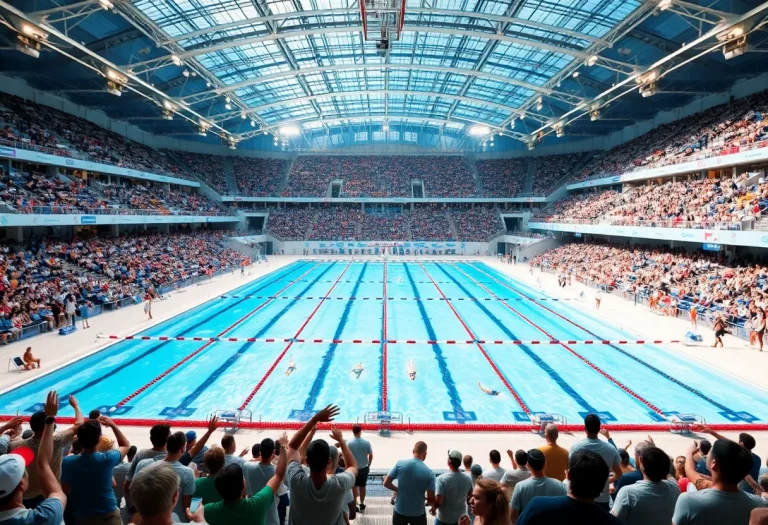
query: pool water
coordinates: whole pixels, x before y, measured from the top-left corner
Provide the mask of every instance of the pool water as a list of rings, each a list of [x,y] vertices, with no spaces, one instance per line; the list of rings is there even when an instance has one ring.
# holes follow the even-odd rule
[[[389,411],[415,423],[450,425],[528,423],[531,415],[555,413],[574,423],[593,411],[605,422],[636,424],[658,423],[675,414],[697,414],[710,423],[745,424],[768,421],[768,397],[746,382],[694,362],[659,345],[532,345],[466,343],[479,340],[622,339],[628,336],[621,328],[591,317],[583,305],[546,300],[542,293],[480,262],[405,262],[395,259],[388,261],[300,260],[145,331],[141,335],[276,339],[280,342],[222,342],[137,340],[123,341],[0,395],[0,412],[29,414],[39,409],[46,390],[57,389],[62,397],[75,393],[84,409],[99,407],[115,416],[146,420],[200,420],[217,410],[250,409],[257,420],[276,422],[302,421],[330,402],[341,405],[341,422],[363,421],[367,412]],[[414,381],[408,375],[409,360],[417,372]],[[73,415],[68,405],[59,413]],[[478,385],[497,393],[491,396]],[[296,368],[288,375],[289,362]]]

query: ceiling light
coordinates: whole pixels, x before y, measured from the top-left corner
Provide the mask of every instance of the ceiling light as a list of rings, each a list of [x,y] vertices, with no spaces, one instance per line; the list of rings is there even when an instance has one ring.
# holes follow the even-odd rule
[[[490,132],[490,127],[483,125],[477,124],[472,126],[469,130],[469,134],[472,136],[476,136],[478,137],[488,135]]]
[[[246,112],[243,110],[241,110],[240,117],[241,115],[241,119],[245,120],[246,118]]]
[[[105,67],[104,73],[107,79],[116,83],[121,84],[127,84],[127,77],[114,69],[107,67]]]
[[[171,62],[177,66],[181,66],[182,65],[182,61],[180,57],[175,54],[173,54],[172,56],[171,54]]]
[[[15,47],[16,50],[24,54],[33,58],[39,58],[41,46],[39,42],[31,38],[29,38],[23,35],[19,34],[17,37],[17,41]]]
[[[640,86],[639,91],[642,97],[645,98],[651,97],[657,93],[657,85],[655,82],[651,82]]]
[[[163,119],[168,120],[173,120],[173,113],[172,111],[168,109],[164,109],[163,112]]]
[[[231,102],[231,98],[228,96],[225,97],[225,102],[229,103]]]
[[[175,109],[175,106],[170,101],[164,99],[163,104],[166,110],[171,110]]]
[[[743,35],[743,37],[733,40],[726,43],[723,48],[723,55],[726,60],[743,55],[747,51],[748,47],[747,42],[747,37]]]
[[[389,124],[387,120],[383,121],[382,130],[386,132],[389,131]]]
[[[210,81],[206,81],[206,87],[209,88],[211,87],[211,83]]]
[[[41,29],[31,24],[22,21],[19,28],[20,32],[24,35],[35,39],[41,41],[47,40],[48,36],[48,33]]]
[[[256,122],[253,120],[251,120],[250,123],[251,127],[255,127],[256,126]]]
[[[264,135],[268,135],[269,133],[269,132],[265,130],[263,133]]]
[[[122,84],[116,82],[111,80],[107,80],[106,91],[111,94],[115,96],[121,96],[122,92]]]
[[[184,70],[182,73],[184,77],[188,78],[190,76],[190,72],[188,70]]]
[[[232,106],[233,107],[228,101],[226,104],[225,102],[225,109],[230,110],[232,110]]]
[[[553,125],[553,127],[555,131],[558,138],[563,136],[564,134],[564,125],[562,121],[559,121]]]
[[[114,4],[109,0],[98,0],[102,8],[106,10],[111,10],[114,6]]]
[[[543,108],[543,98],[541,97],[540,96],[537,100],[536,110],[541,111]]]
[[[590,67],[594,66],[598,61],[598,56],[596,55],[592,55],[587,59],[586,64]]]
[[[279,133],[285,137],[294,137],[300,135],[300,130],[298,126],[291,124],[290,124],[279,127]]]
[[[572,78],[578,78],[579,74],[579,72],[577,71],[575,71],[572,76],[574,77]]]
[[[672,4],[672,0],[660,0],[658,6],[661,11],[664,11],[669,8]]]
[[[532,141],[531,141],[527,143],[527,148],[529,151],[533,151],[535,147],[535,143]]]

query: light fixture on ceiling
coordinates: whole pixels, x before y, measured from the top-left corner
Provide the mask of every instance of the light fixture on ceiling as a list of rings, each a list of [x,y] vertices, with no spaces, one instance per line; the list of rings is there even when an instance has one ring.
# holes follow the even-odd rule
[[[168,100],[167,99],[163,101],[163,105],[166,110],[173,111],[175,108],[176,110],[175,105]]]
[[[747,38],[746,36],[742,36],[726,43],[723,48],[723,53],[725,60],[729,60],[736,57],[740,56],[747,52],[748,49]]]
[[[491,130],[487,125],[476,124],[469,128],[469,135],[479,137],[485,136],[489,134]]]
[[[172,111],[168,109],[164,109],[163,112],[163,119],[168,120],[173,120],[173,111]]]
[[[234,150],[236,149],[237,143],[238,142],[233,139],[230,139],[229,142],[229,146],[228,144],[229,149]]]
[[[251,127],[255,127],[256,126],[256,122],[254,120],[250,120],[250,123]]]
[[[190,76],[190,72],[189,71],[185,69],[182,73],[182,75],[186,78],[188,78]]]
[[[106,91],[111,94],[117,96],[121,96],[124,86],[128,80],[126,76],[116,70],[109,67],[104,67],[104,74],[107,79]]]
[[[200,120],[198,134],[203,137],[207,136],[207,132],[210,127],[210,123],[209,122]]]
[[[212,84],[211,83],[210,81],[206,81],[206,87],[209,88],[210,88]]]
[[[269,132],[265,130],[263,133],[265,135],[269,135]]]
[[[171,60],[173,64],[177,66],[181,66],[183,62],[179,56],[175,54],[172,54],[171,56]]]
[[[537,100],[537,102],[536,107],[537,111],[541,111],[543,108],[543,97],[539,97]]]
[[[298,126],[294,124],[287,124],[280,127],[279,130],[280,134],[284,137],[294,137],[300,135],[300,130]]]
[[[230,110],[232,110],[233,106],[228,102],[226,102],[225,105],[225,109]]]
[[[587,66],[591,67],[595,65],[598,61],[599,57],[596,55],[591,55],[587,60],[586,62]]]
[[[556,137],[560,138],[560,137],[564,136],[564,123],[561,121],[559,121],[553,125],[556,135]]]
[[[650,82],[639,87],[639,92],[643,98],[647,98],[653,96],[658,92],[657,83],[655,82]]]
[[[664,11],[668,9],[673,4],[672,0],[660,0],[658,6],[659,10]]]
[[[245,110],[241,110],[241,111],[240,115],[241,119],[245,120],[246,118],[246,114]]]
[[[578,72],[580,71],[575,71],[572,76],[574,77],[572,78],[578,78],[580,73]]]
[[[535,143],[532,139],[531,141],[527,142],[527,148],[529,151],[533,151],[535,148]]]
[[[592,106],[589,113],[590,113],[590,120],[593,121],[597,121],[600,117],[600,104],[599,102],[595,102]]]
[[[382,130],[385,132],[389,131],[389,124],[388,120],[384,120],[383,124],[382,125]]]
[[[109,0],[98,0],[99,3],[101,7],[105,10],[110,10],[114,8],[114,3]]]

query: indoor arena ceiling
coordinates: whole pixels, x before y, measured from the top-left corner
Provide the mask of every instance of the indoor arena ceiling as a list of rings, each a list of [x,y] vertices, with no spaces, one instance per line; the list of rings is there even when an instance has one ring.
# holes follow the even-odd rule
[[[768,34],[765,30],[768,3],[739,0],[504,0],[408,0],[401,33],[385,50],[377,49],[377,39],[364,39],[361,8],[356,0],[92,0],[55,2],[50,0],[0,0],[6,46],[2,52],[2,73],[23,78],[34,87],[58,92],[79,104],[104,110],[111,118],[126,120],[154,134],[195,137],[202,122],[209,135],[235,142],[266,133],[285,139],[293,133],[329,133],[340,127],[357,125],[433,127],[456,134],[497,132],[527,142],[551,135],[580,138],[605,134],[690,101],[692,97],[725,90],[738,80],[768,71]],[[13,50],[25,29],[35,39],[44,33],[39,59],[35,59]],[[742,34],[748,37],[748,52],[726,61],[721,47]],[[105,91],[110,75],[125,85],[120,99]],[[642,99],[637,86],[652,84],[655,97]],[[35,33],[22,25],[30,23],[41,29]],[[734,26],[741,32],[722,38]]]

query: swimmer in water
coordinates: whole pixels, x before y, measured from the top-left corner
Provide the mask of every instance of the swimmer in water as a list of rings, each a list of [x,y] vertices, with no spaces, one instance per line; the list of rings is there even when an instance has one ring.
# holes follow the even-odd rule
[[[478,385],[481,390],[486,394],[493,396],[497,396],[501,393],[499,391],[490,389],[486,387],[479,382],[478,381]]]
[[[356,365],[357,366],[350,371],[355,374],[357,379],[359,379],[361,374],[365,371],[362,362],[361,362]]]
[[[288,376],[294,371],[295,371],[297,367],[296,366],[293,358],[291,357],[284,375]]]
[[[411,358],[408,362],[408,375],[409,377],[412,381],[416,379],[416,370],[414,362]]]

